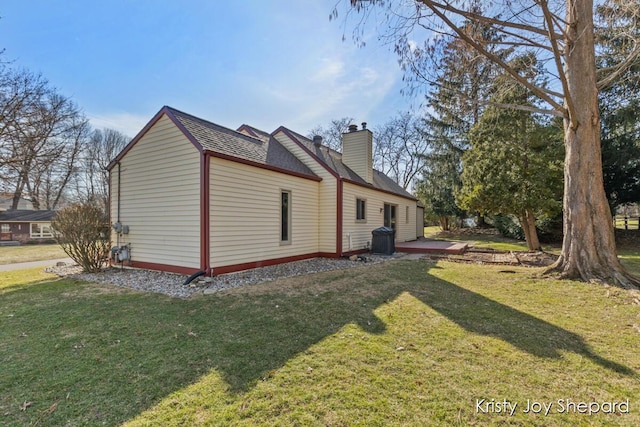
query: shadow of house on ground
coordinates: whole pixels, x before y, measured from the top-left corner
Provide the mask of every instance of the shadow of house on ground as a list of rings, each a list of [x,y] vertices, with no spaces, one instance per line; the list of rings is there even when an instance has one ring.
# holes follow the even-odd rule
[[[296,278],[281,282],[293,284],[280,289],[277,284],[256,287],[257,292],[250,295],[239,293],[223,294],[211,299],[212,304],[226,304],[226,312],[253,312],[250,316],[231,319],[229,315],[209,325],[218,331],[214,339],[225,363],[215,367],[229,383],[231,392],[240,393],[245,392],[270,372],[281,367],[289,360],[327,337],[335,334],[347,324],[355,324],[369,334],[383,334],[386,330],[385,322],[376,316],[375,310],[394,300],[403,293],[408,293],[469,332],[497,338],[533,356],[558,359],[564,351],[578,354],[609,370],[625,375],[634,375],[632,369],[602,357],[592,351],[581,336],[533,316],[436,277],[428,272],[427,262],[401,262],[392,265],[375,267],[379,273],[373,281],[368,274],[366,282],[362,281],[362,269],[311,277],[312,283],[302,286]]]
[[[213,370],[223,379],[229,396],[246,393],[273,372],[348,325],[355,325],[368,334],[383,336],[388,330],[388,322],[378,317],[379,310],[403,294],[408,293],[466,331],[496,338],[536,357],[558,359],[564,350],[580,355],[609,370],[624,375],[638,375],[632,369],[595,354],[579,335],[430,274],[434,264],[420,261],[396,261],[391,263],[293,278],[188,300],[179,300],[159,295],[109,290],[99,286],[60,282],[34,286],[4,294],[0,309],[13,314],[11,318],[0,319],[0,326],[8,338],[0,350],[0,359],[6,362],[0,380],[0,389],[9,391],[0,401],[0,407],[18,407],[27,396],[40,393],[43,409],[66,395],[77,396],[81,390],[88,403],[82,408],[73,407],[74,415],[65,413],[63,401],[47,421],[50,425],[62,424],[80,413],[85,414],[76,424],[118,423],[136,416],[172,393],[195,383]],[[16,411],[16,425],[32,423],[31,413]],[[55,347],[48,337],[55,336]]]

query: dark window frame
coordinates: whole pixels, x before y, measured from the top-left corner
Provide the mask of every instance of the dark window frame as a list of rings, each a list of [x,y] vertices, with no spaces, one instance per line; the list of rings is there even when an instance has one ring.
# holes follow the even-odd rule
[[[283,245],[291,244],[292,240],[292,192],[289,190],[280,190],[280,244]]]
[[[367,218],[366,211],[366,205],[367,200],[363,198],[356,198],[356,221],[359,222],[366,222]]]

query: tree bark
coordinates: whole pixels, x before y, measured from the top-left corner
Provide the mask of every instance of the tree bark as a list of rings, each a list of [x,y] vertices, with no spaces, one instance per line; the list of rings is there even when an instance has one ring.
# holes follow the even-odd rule
[[[440,225],[443,231],[448,231],[450,230],[449,219],[447,216],[441,216],[440,219]]]
[[[532,251],[537,251],[541,250],[541,247],[537,233],[535,225],[535,218],[531,211],[525,210],[522,214],[520,220],[523,230],[524,231],[528,249]]]
[[[564,120],[566,156],[564,170],[564,236],[561,254],[558,260],[548,271],[557,271],[564,278],[612,284],[630,289],[637,289],[640,285],[640,279],[635,278],[627,272],[618,260],[611,215],[604,190],[600,142],[600,122],[596,79],[593,22],[593,0],[567,0],[567,44],[565,48],[565,73],[569,92],[565,94],[567,111]]]

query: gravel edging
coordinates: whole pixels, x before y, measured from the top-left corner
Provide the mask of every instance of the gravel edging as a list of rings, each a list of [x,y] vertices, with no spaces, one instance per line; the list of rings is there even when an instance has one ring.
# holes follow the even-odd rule
[[[395,254],[391,256],[370,255],[363,257],[366,261],[354,261],[347,259],[317,258],[280,264],[216,276],[210,278],[195,280],[187,285],[183,285],[188,276],[178,274],[131,268],[109,267],[99,273],[83,273],[78,265],[56,266],[45,270],[63,277],[69,277],[80,280],[116,286],[148,292],[160,293],[179,298],[188,298],[197,293],[209,294],[228,289],[267,282],[283,278],[334,270],[345,269],[380,263],[390,259],[397,258],[404,254]]]

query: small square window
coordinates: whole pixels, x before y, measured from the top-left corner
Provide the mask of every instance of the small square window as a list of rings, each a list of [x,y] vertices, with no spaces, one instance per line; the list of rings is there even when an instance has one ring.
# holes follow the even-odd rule
[[[361,221],[367,220],[366,219],[366,200],[357,198],[359,199],[356,199],[356,220]]]

